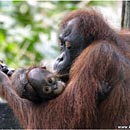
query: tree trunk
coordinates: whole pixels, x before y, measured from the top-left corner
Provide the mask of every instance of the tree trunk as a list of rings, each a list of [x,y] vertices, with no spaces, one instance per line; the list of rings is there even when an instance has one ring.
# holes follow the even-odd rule
[[[123,28],[130,29],[130,1],[123,1],[122,6],[122,16],[121,27]]]

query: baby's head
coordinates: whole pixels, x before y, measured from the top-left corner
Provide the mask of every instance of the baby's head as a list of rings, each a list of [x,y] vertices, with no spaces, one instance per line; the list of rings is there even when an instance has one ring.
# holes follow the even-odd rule
[[[54,74],[49,71],[44,67],[34,67],[36,68],[29,69],[29,71],[27,73],[27,78],[29,83],[32,87],[38,94],[43,100],[48,100],[56,97],[62,93],[65,87],[65,84]]]
[[[65,88],[65,84],[53,73],[49,71],[44,67],[33,67],[33,68],[26,69],[28,68],[22,68],[15,71],[11,77],[12,83],[14,88],[19,96],[22,98],[30,100],[36,103],[43,102],[50,100],[56,97],[62,93]]]

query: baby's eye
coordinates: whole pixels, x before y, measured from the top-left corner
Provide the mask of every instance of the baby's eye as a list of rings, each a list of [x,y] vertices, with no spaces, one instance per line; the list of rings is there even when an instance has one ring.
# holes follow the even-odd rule
[[[56,79],[53,77],[49,77],[47,81],[49,85],[50,84],[51,85],[56,83]]]

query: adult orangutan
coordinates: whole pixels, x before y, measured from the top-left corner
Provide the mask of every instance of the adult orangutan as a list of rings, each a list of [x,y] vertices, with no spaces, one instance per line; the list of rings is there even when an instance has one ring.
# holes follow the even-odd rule
[[[26,99],[21,98],[16,92],[13,86],[15,83],[15,88],[19,88],[20,83],[27,78],[18,78],[17,81],[15,75],[19,75],[25,74],[18,71],[13,75],[12,83],[4,73],[0,72],[0,93],[3,97],[7,99],[9,104],[20,121],[24,128],[34,128],[38,129],[43,128],[117,128],[122,125],[130,125],[130,58],[130,48],[128,43],[130,39],[127,39],[122,35],[112,29],[103,19],[99,14],[92,10],[77,10],[67,15],[63,20],[61,24],[61,33],[59,37],[61,42],[60,46],[62,53],[57,60],[55,64],[54,68],[59,74],[63,75],[70,71],[68,83],[63,93],[56,98],[52,100],[38,104],[33,103]],[[29,85],[32,85],[32,81],[35,80],[39,73],[32,68],[32,72],[34,72],[36,76],[28,76],[27,80],[32,79]],[[42,81],[38,80],[37,84]]]

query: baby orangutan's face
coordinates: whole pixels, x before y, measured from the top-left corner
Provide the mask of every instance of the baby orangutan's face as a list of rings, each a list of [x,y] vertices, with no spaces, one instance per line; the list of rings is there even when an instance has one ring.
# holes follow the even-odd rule
[[[65,84],[58,79],[54,74],[43,68],[34,68],[32,69],[27,73],[27,77],[30,84],[37,92],[41,97],[46,99],[50,99],[60,94],[61,94],[61,93],[64,89],[65,88]]]
[[[20,97],[28,99],[34,102],[42,102],[50,100],[56,97],[62,93],[65,88],[65,84],[57,78],[54,74],[47,70],[43,67],[33,67],[35,68],[27,69],[23,69],[16,71],[12,77],[17,77],[17,84],[15,81],[14,83],[17,88],[18,93],[20,96]]]

